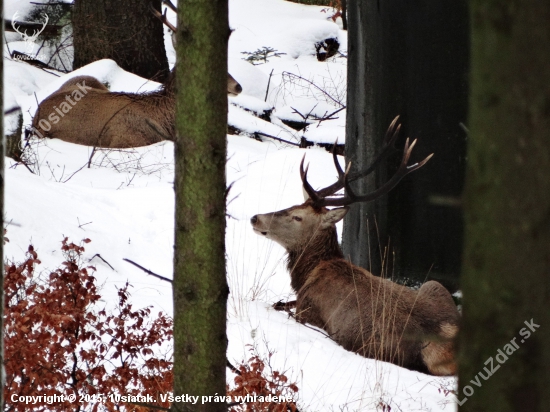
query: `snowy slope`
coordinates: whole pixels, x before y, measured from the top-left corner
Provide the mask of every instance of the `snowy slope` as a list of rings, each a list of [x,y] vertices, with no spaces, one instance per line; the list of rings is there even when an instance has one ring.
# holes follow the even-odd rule
[[[262,142],[243,136],[228,136],[227,182],[234,184],[229,196],[226,240],[228,279],[231,293],[228,304],[228,359],[235,363],[248,358],[247,344],[254,344],[260,353],[275,352],[270,362],[275,369],[283,370],[298,383],[301,411],[376,411],[386,405],[397,411],[452,411],[456,409],[453,398],[444,394],[442,388],[452,388],[456,383],[454,378],[436,378],[361,357],[344,350],[318,331],[298,324],[285,314],[271,309],[271,302],[292,297],[282,247],[252,233],[249,222],[251,216],[288,207],[303,201],[298,169],[304,152],[310,165],[310,181],[314,187],[331,183],[335,177],[331,156],[323,149],[300,149],[268,139]],[[136,306],[152,306],[172,314],[170,285],[147,275],[122,260],[126,257],[163,276],[172,277],[172,260],[174,193],[173,143],[165,142],[144,148],[96,152],[88,169],[91,148],[53,140],[33,142],[35,175],[7,158],[6,183],[6,217],[9,241],[5,254],[9,260],[21,260],[29,243],[33,243],[46,269],[60,263],[60,241],[65,235],[75,242],[87,237],[93,241],[86,245],[86,256],[96,268],[106,303],[115,302],[116,288],[128,280],[134,287],[132,293]],[[340,51],[346,54],[346,33],[326,17],[331,16],[324,7],[304,6],[280,0],[230,0],[230,25],[234,29],[229,46],[229,71],[243,86],[244,94],[230,99],[229,123],[248,133],[261,132],[295,142],[303,135],[283,125],[277,118],[297,118],[309,112],[318,116],[340,109],[345,102],[345,81],[346,59],[338,56],[321,63],[315,57],[313,43],[334,36],[341,41]],[[83,74],[93,75],[117,91],[151,91],[159,85],[122,71],[113,61],[99,61],[61,77],[9,59],[4,49],[6,108],[16,104],[21,108],[25,125],[29,125],[38,103],[70,77]],[[335,120],[312,123],[304,133],[311,140],[332,143],[336,137],[343,143],[345,113],[342,109]],[[243,52],[252,52],[263,47],[270,47],[285,55],[270,58],[267,63],[255,66],[243,61]],[[273,108],[272,123],[256,118],[250,111],[261,112]],[[13,116],[7,120],[6,129],[14,128]],[[271,86],[265,101],[268,81]],[[8,7],[17,8],[13,0]]]

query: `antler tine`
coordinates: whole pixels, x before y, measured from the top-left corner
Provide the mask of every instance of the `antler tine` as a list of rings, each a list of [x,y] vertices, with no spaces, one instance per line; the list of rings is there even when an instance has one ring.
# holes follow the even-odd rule
[[[177,13],[177,7],[169,0],[163,0],[162,3],[169,7],[171,10]]]
[[[344,183],[345,177],[349,171],[349,165],[345,173],[340,165],[336,154],[335,149],[338,141],[337,138],[333,147],[332,153],[334,164],[338,174],[338,180],[334,183],[324,188],[317,191],[319,198],[324,198],[332,195],[344,187]]]
[[[173,32],[175,33],[177,30],[177,28],[169,22],[166,16],[167,9],[165,8],[163,13],[162,14],[151,4],[150,6],[153,14],[156,17]]]
[[[381,152],[370,166],[364,170],[349,174],[349,164],[345,174],[338,161],[335,152],[337,141],[337,139],[332,151],[334,163],[338,174],[338,180],[331,185],[316,192],[321,199],[332,195],[341,189],[346,187],[346,182],[349,183],[366,176],[373,172],[383,159],[388,156],[391,152],[395,150],[395,143],[399,135],[401,128],[399,121],[400,116],[396,116],[392,121],[388,127],[384,141],[384,146]],[[346,192],[350,189],[346,188]]]
[[[409,159],[413,149],[417,141],[416,139],[409,145],[409,140],[407,137],[403,154],[403,158],[399,168],[395,174],[384,184],[379,188],[373,192],[363,196],[359,196],[354,193],[349,184],[351,179],[344,178],[345,196],[340,198],[326,198],[322,199],[321,206],[346,206],[358,202],[366,202],[371,201],[391,191],[400,181],[403,177],[425,165],[429,161],[433,155],[433,153],[420,162],[411,165],[407,165]]]
[[[338,161],[336,151],[336,147],[338,143],[338,139],[336,139],[332,149],[332,154],[335,167],[339,176],[342,176],[344,173]]]
[[[307,174],[309,166],[309,165],[304,169],[305,153],[300,164],[300,174],[303,185],[303,187],[307,194],[314,203],[319,203],[322,199],[319,195],[312,187],[307,180]]]
[[[398,136],[401,129],[401,124],[398,122],[400,117],[398,114],[391,122],[389,127],[388,127],[384,141],[386,145],[389,145],[394,146],[394,144]]]

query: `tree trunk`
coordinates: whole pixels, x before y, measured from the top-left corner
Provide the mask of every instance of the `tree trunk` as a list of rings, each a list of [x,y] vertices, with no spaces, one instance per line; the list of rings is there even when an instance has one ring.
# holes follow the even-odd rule
[[[164,81],[168,73],[168,66],[163,35],[163,25],[151,12],[151,4],[159,11],[161,0],[75,0],[73,14],[74,59],[73,68],[76,69],[95,61],[106,58],[114,60],[122,68],[145,78]]]
[[[467,104],[468,18],[465,0],[422,1],[413,3],[403,0],[373,1],[349,0],[348,91],[346,153],[354,171],[370,165],[380,149],[387,128],[394,117],[400,115],[403,126],[397,152],[379,167],[372,177],[355,186],[359,193],[371,192],[394,173],[401,159],[405,137],[419,138],[412,160],[420,160],[432,152],[436,155],[423,169],[405,178],[390,195],[370,204],[355,205],[345,218],[343,240],[344,253],[356,263],[380,275],[384,267],[386,274],[423,281],[430,272],[430,278],[456,280],[460,266],[462,218],[457,199],[461,192],[464,171],[465,133],[459,124],[465,122]]]
[[[21,111],[18,111],[17,115],[18,117],[18,125],[16,129],[12,131],[11,135],[5,135],[5,145],[4,152],[6,157],[9,157],[17,161],[21,161],[22,150],[21,145],[21,137],[23,129],[23,116]]]
[[[462,280],[464,310],[460,344],[459,402],[461,411],[518,411],[541,412],[550,410],[550,351],[550,177],[550,2],[527,0],[519,4],[511,0],[485,1],[470,1],[472,28],[472,63],[469,125],[470,130],[467,177],[464,201],[466,222],[464,268]],[[496,373],[488,379],[480,378],[481,388],[472,383],[480,374],[491,375],[491,369]]]
[[[4,228],[4,206],[5,172],[4,163],[5,159],[4,154],[4,139],[0,139],[0,220],[2,224],[2,228]],[[3,339],[0,343],[0,365],[3,365],[0,369],[0,410],[4,410],[4,383],[6,380],[4,364],[4,342]],[[0,330],[3,331],[4,307],[3,266],[2,267],[2,286],[0,294]],[[3,80],[0,84],[0,109],[2,113],[4,113],[3,92]],[[3,238],[0,242],[0,261],[4,263],[3,247],[4,243]],[[0,116],[0,129],[4,134],[4,116]],[[4,80],[3,73],[3,58],[0,64],[0,79]],[[0,33],[4,39],[3,24],[0,29]],[[3,0],[0,0],[0,10],[3,10]],[[4,232],[2,232],[2,236],[4,236]]]
[[[209,1],[189,0],[179,7],[178,25],[186,30],[178,31],[177,50],[177,135],[175,143],[176,173],[175,181],[176,203],[176,218],[173,292],[174,296],[174,393],[205,396],[225,395],[226,389],[225,373],[227,341],[226,334],[226,305],[228,290],[225,273],[225,178],[227,111],[227,44],[229,33],[227,0]],[[174,410],[223,411],[227,409],[225,402],[209,402],[189,409],[182,403],[172,405]]]

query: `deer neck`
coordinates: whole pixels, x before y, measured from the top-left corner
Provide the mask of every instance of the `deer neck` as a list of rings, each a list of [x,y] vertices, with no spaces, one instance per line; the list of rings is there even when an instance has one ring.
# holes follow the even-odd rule
[[[287,266],[291,276],[291,286],[297,293],[305,283],[310,273],[323,261],[343,258],[343,254],[338,243],[337,235],[335,226],[320,232],[303,245],[288,251]]]

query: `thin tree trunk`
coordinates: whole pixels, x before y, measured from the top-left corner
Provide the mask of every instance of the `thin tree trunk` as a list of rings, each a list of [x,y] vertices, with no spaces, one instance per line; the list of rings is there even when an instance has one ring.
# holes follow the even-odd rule
[[[4,195],[5,187],[4,150],[4,141],[3,137],[0,141],[0,220],[2,224],[2,228],[4,228]],[[6,380],[4,365],[4,343],[3,338],[0,344],[0,410],[4,410],[4,383]],[[3,58],[0,62],[0,79],[2,79],[0,83],[0,110],[2,111],[2,115],[0,119],[0,128],[2,135],[4,132],[4,123],[3,84]],[[0,294],[0,331],[3,331],[4,306],[3,267],[2,263],[2,286]],[[0,261],[3,263],[4,240],[0,240]],[[0,0],[0,8],[3,17],[3,0]],[[4,27],[0,28],[0,33],[4,39]],[[4,236],[3,230],[1,235]]]
[[[179,4],[177,52],[177,136],[175,144],[176,172],[175,184],[176,200],[176,218],[173,291],[174,297],[174,393],[204,396],[225,395],[226,388],[225,373],[227,340],[226,335],[226,305],[228,290],[225,273],[225,181],[227,106],[227,42],[229,34],[227,0],[208,1],[190,0]],[[225,402],[210,402],[190,407],[180,403],[172,405],[174,410],[223,411],[227,409]]]
[[[465,198],[466,240],[462,282],[463,296],[463,322],[460,340],[459,402],[461,411],[541,412],[550,410],[550,350],[550,217],[550,24],[550,3],[546,1],[527,0],[520,3],[510,0],[485,1],[471,0],[470,5],[472,28],[472,63],[469,125],[470,130]],[[486,380],[478,375],[491,376]]]
[[[161,0],[75,0],[73,15],[74,59],[73,68],[76,69],[90,63],[104,58],[113,59],[123,69],[143,77],[163,82],[168,74],[168,66],[164,43],[162,23],[151,13],[151,5],[160,10]]]

